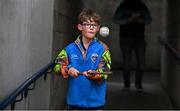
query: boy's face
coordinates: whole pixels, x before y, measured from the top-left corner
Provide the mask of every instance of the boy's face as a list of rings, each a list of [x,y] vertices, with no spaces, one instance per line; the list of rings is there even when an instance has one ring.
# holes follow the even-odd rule
[[[99,26],[100,28],[99,24],[98,24],[92,20],[93,21],[88,20],[87,21],[82,23],[83,24],[78,24],[78,28],[82,33],[82,35],[88,39],[93,39],[98,31],[99,31]]]

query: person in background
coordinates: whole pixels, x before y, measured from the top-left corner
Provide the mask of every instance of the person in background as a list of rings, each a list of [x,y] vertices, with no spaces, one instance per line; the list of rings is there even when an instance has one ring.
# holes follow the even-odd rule
[[[151,15],[146,5],[140,0],[123,0],[123,1],[116,10],[113,17],[113,21],[116,23],[120,25],[120,47],[122,51],[123,59],[123,71],[124,87],[123,89],[129,90],[131,86],[130,75],[131,64],[132,52],[134,51],[136,56],[136,60],[137,64],[135,78],[135,86],[138,92],[139,91],[143,91],[142,81],[143,77],[143,73],[145,62],[145,45],[146,47],[145,38],[145,26],[151,23],[152,19]]]
[[[74,110],[82,110],[80,109],[89,110],[95,110],[102,109],[105,104],[106,92],[106,80],[108,76],[105,72],[110,71],[111,67],[111,61],[109,49],[107,45],[96,38],[96,34],[99,30],[100,26],[100,16],[94,11],[90,9],[86,9],[88,10],[84,10],[78,15],[79,22],[77,26],[78,30],[82,33],[77,37],[77,40],[76,40],[63,49],[58,55],[55,62],[56,64],[53,70],[57,73],[61,73],[64,78],[68,79],[68,88],[66,100],[67,105],[67,109]]]

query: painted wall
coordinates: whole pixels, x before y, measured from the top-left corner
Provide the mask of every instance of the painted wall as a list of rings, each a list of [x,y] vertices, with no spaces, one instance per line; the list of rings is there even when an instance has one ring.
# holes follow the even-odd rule
[[[180,85],[179,87],[180,81],[180,68],[179,61],[176,60],[175,57],[173,57],[171,53],[164,48],[163,47],[162,54],[162,66],[161,64],[162,70],[162,83],[164,87],[167,91],[169,95],[172,100],[173,104],[174,104],[176,109],[180,109]],[[174,1],[166,0],[166,26],[165,30],[166,32],[164,37],[167,42],[172,45],[172,46],[177,52],[177,54],[180,50],[180,15],[176,13],[180,10],[179,4],[180,6],[180,1]]]
[[[54,7],[54,14],[53,39],[53,60],[57,55],[59,51],[60,51],[70,43],[74,41],[78,35],[78,32],[76,27],[77,23],[77,19],[79,12],[81,9],[81,0],[74,0],[76,1],[70,0],[55,0]],[[65,107],[65,101],[67,89],[67,81],[69,81],[65,79],[60,76],[54,75],[52,75],[51,80],[51,98],[50,109],[64,109]]]
[[[77,20],[77,16],[81,7],[81,0],[77,1],[63,0],[1,0],[0,3],[0,49],[1,53],[0,58],[0,90],[0,100],[2,100],[22,83],[40,69],[56,57],[58,52],[68,44],[77,38],[78,32],[76,28]],[[36,87],[33,91],[29,91],[28,97],[21,102],[16,104],[16,109],[65,109],[65,101],[67,85],[67,80],[65,80],[61,77],[53,74],[48,76],[46,81],[42,78],[36,81]]]
[[[4,98],[19,86],[24,81],[31,76],[51,60],[52,56],[52,47],[53,13],[53,0],[0,0],[0,47],[1,54],[0,55],[0,96],[0,100],[4,99]],[[49,109],[50,82],[50,78],[45,81],[42,79],[36,81],[36,86],[35,90],[29,92],[28,97],[21,102],[16,104],[16,109]]]

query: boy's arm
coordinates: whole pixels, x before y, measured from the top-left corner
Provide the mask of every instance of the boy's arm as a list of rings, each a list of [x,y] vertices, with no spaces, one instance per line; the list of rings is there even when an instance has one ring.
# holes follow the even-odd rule
[[[64,78],[68,78],[68,63],[69,65],[67,54],[65,49],[63,49],[58,55],[55,61],[56,64],[54,68],[53,67],[54,72],[59,73],[61,73]]]
[[[96,72],[101,72],[99,73],[104,72],[110,72],[111,68],[111,58],[109,50],[106,50],[103,54],[101,59],[98,65],[98,70],[97,68]],[[100,74],[100,77],[103,79],[107,79],[108,77],[108,75],[106,74]]]
[[[97,72],[101,73],[105,72],[109,72],[111,68],[111,58],[109,50],[105,50],[98,65],[98,67],[96,71]],[[103,80],[108,78],[108,75],[106,74],[95,74],[94,76],[90,77],[90,79],[95,80]]]

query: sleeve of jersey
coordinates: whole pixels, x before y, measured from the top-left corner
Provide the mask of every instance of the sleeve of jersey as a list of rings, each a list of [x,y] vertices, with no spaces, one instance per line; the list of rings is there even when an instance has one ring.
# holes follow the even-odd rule
[[[67,67],[69,63],[68,64],[68,59],[67,54],[65,49],[63,49],[58,55],[55,61],[55,65],[56,64],[54,68],[53,67],[54,72],[58,73],[62,72],[61,73],[64,78],[68,78],[68,67]]]
[[[98,70],[97,68],[96,72],[104,73],[103,74],[99,74],[99,78],[103,79],[107,79],[108,77],[108,75],[103,72],[109,72],[111,69],[111,58],[109,50],[105,50],[105,52],[104,52],[98,65]]]

